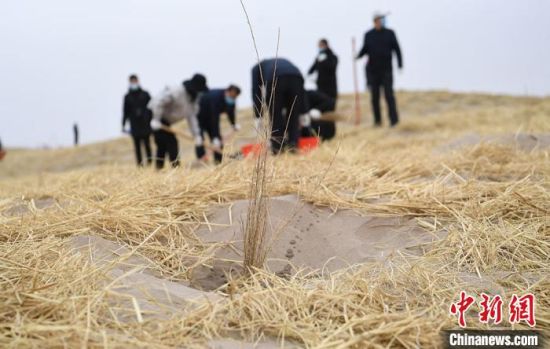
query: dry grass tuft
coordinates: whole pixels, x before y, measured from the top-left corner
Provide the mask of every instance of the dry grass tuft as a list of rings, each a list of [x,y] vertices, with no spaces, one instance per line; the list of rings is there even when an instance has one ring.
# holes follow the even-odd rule
[[[268,182],[270,178],[271,172],[268,168],[268,160],[269,146],[271,138],[271,120],[268,113],[271,104],[272,96],[266,96],[266,80],[260,65],[260,75],[263,87],[262,96],[253,96],[253,98],[261,97],[261,109],[258,111],[262,121],[260,127],[257,131],[256,143],[261,145],[260,151],[256,158],[251,180],[249,196],[250,203],[247,214],[246,221],[244,228],[244,259],[243,263],[246,271],[251,274],[255,269],[263,268],[267,256],[266,235],[268,220],[268,205],[269,201],[268,186]],[[252,40],[257,57],[256,58],[258,65],[261,61],[253,29],[248,13],[244,4],[241,0],[241,5],[248,22]]]
[[[250,203],[244,228],[244,265],[247,271],[252,272],[254,269],[263,268],[267,256],[266,234],[268,223],[268,212],[269,196],[268,187],[270,179],[272,179],[272,170],[269,166],[268,156],[269,152],[269,145],[271,137],[271,126],[269,122],[263,122],[260,130],[258,130],[258,144],[261,144],[261,150],[255,160],[251,181],[249,195]],[[267,108],[264,96],[262,105]],[[264,117],[266,121],[270,117]]]

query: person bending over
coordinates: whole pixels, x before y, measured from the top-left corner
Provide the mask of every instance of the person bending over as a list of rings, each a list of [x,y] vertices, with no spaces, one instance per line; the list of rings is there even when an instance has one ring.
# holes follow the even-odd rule
[[[335,99],[321,92],[312,90],[308,90],[306,93],[306,108],[308,112],[301,116],[301,124],[302,126],[301,137],[318,137],[323,141],[329,140],[335,137],[336,131],[336,125],[335,121],[327,120],[321,120],[322,113],[323,114],[334,111],[336,102]]]
[[[165,88],[160,94],[151,100],[149,106],[152,111],[153,115],[151,122],[151,127],[154,132],[154,137],[157,148],[156,159],[156,165],[157,169],[163,169],[166,156],[168,157],[173,167],[179,166],[179,150],[178,141],[175,134],[176,132],[172,129],[172,125],[186,118],[190,130],[194,139],[195,146],[202,146],[203,142],[197,117],[199,106],[200,95],[208,90],[206,78],[201,74],[196,74],[190,79],[185,81],[179,86]]]
[[[240,87],[231,84],[227,89],[213,89],[203,94],[200,100],[200,107],[198,118],[202,138],[206,132],[214,149],[214,159],[216,163],[221,163],[223,154],[223,138],[220,131],[220,117],[222,113],[226,113],[234,131],[238,131],[240,127],[236,122],[236,118],[235,114],[236,108],[236,101],[241,92]],[[204,158],[206,154],[205,146],[196,146],[196,155],[198,159]]]
[[[271,134],[271,150],[274,155],[286,150],[294,151],[297,145],[300,132],[299,116],[305,112],[304,99],[305,99],[304,80],[300,70],[292,63],[288,60],[283,58],[274,58],[272,59],[265,59],[253,67],[252,72],[252,94],[254,110],[257,120],[261,120],[262,114],[264,108],[261,104],[265,103],[270,114],[272,127]]]

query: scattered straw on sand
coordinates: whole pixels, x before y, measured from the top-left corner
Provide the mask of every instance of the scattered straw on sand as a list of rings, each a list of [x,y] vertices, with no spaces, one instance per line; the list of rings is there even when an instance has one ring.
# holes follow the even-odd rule
[[[274,172],[268,191],[273,198],[271,218],[276,238],[269,255],[267,269],[243,278],[238,262],[217,259],[228,241],[239,241],[239,212],[245,212],[254,161],[229,161],[221,166],[161,172],[135,170],[132,165],[101,165],[59,173],[58,165],[70,163],[56,151],[24,154],[28,169],[11,153],[0,166],[0,283],[0,347],[66,347],[229,348],[249,345],[320,348],[441,347],[440,330],[457,326],[447,309],[460,292],[501,294],[506,300],[514,293],[533,292],[537,298],[537,328],[550,332],[550,237],[549,150],[544,147],[521,148],[506,141],[491,142],[486,139],[517,139],[518,134],[543,136],[550,134],[550,100],[440,93],[400,93],[404,123],[395,130],[359,128],[339,124],[340,138],[305,156],[286,155],[267,160]],[[437,150],[470,133],[479,134],[480,141],[441,151]],[[339,257],[343,264],[319,269],[331,257]],[[342,114],[350,110],[351,98],[345,97],[340,104]],[[52,162],[37,171],[32,158]],[[471,327],[482,328],[472,312],[468,318]],[[79,149],[65,151],[77,158]],[[229,222],[228,209],[235,213]],[[239,255],[238,242],[233,253]],[[500,327],[509,328],[507,320]]]

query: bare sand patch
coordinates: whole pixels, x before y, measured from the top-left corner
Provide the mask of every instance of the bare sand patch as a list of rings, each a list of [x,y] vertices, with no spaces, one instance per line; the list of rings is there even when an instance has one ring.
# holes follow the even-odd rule
[[[205,301],[214,302],[220,298],[216,294],[196,290],[181,282],[174,282],[163,279],[155,269],[154,264],[145,258],[136,254],[129,248],[96,236],[79,236],[71,239],[70,244],[76,253],[83,254],[90,262],[104,271],[103,283],[112,308],[112,313],[118,321],[123,322],[143,321],[149,319],[166,319],[176,316],[180,316],[198,304]]]
[[[268,268],[279,275],[292,274],[294,269],[302,269],[334,271],[355,264],[369,262],[382,262],[395,255],[417,255],[422,253],[422,247],[445,236],[444,232],[429,232],[417,224],[414,218],[402,216],[362,216],[351,211],[340,211],[334,212],[327,208],[320,208],[301,201],[295,196],[274,197],[270,200],[268,238],[270,246],[267,263]],[[197,230],[197,235],[206,243],[220,244],[213,254],[214,259],[211,267],[204,267],[195,271],[192,279],[196,286],[208,289],[223,284],[226,272],[239,271],[243,252],[243,239],[242,226],[249,204],[246,199],[227,205],[222,205],[212,210],[203,226]]]
[[[446,152],[470,146],[486,143],[513,147],[521,151],[530,152],[534,150],[541,150],[550,148],[550,134],[545,133],[541,134],[526,134],[522,133],[516,134],[508,134],[496,136],[483,136],[476,133],[469,133],[453,141],[438,148],[438,151],[442,152]]]
[[[5,216],[13,217],[16,216],[23,216],[30,213],[50,208],[55,208],[58,203],[54,198],[50,197],[41,197],[43,198],[32,199],[28,200],[18,199],[8,203],[6,208],[0,212]]]

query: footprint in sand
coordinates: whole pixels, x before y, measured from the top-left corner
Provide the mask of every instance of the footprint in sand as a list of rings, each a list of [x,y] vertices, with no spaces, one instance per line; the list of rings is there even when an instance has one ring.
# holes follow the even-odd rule
[[[291,276],[292,269],[290,265],[288,263],[282,270],[276,273],[277,276],[284,278],[289,278],[290,274]]]
[[[294,252],[293,250],[289,248],[286,253],[285,256],[290,259],[292,259],[294,256]]]
[[[296,244],[296,240],[291,240],[290,243],[291,245],[295,245]]]

